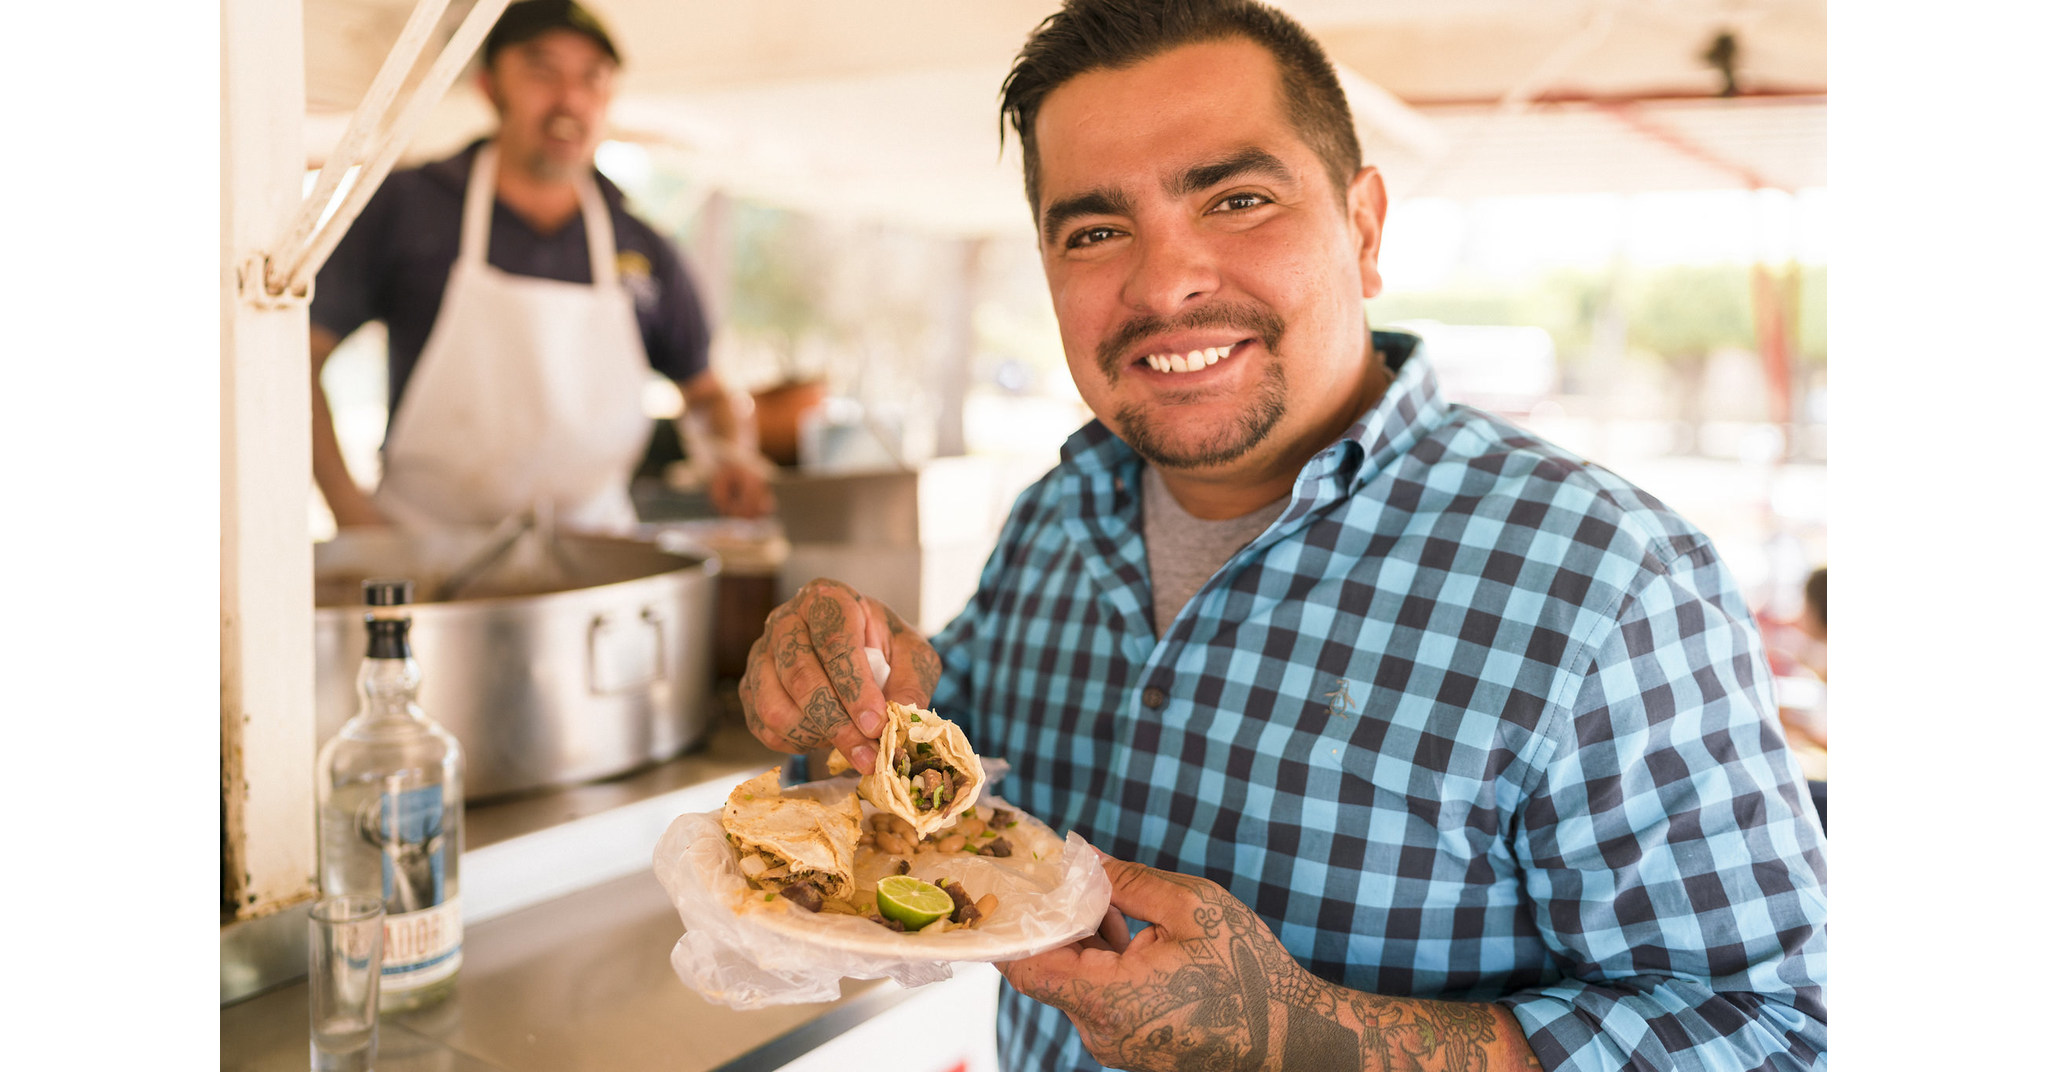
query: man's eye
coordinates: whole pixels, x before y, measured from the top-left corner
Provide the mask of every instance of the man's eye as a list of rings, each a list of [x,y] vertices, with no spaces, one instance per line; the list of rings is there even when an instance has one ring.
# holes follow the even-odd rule
[[[1231,194],[1219,201],[1216,207],[1216,211],[1230,212],[1246,210],[1270,203],[1270,199],[1258,194],[1250,193]]]
[[[1111,228],[1102,226],[1079,229],[1072,233],[1067,241],[1067,248],[1079,248],[1099,243],[1115,236],[1117,232]]]

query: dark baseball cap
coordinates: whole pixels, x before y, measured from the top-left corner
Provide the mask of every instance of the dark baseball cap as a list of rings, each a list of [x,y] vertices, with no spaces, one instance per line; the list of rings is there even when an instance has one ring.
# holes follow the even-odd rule
[[[528,41],[554,30],[565,29],[583,34],[619,64],[622,58],[602,24],[588,9],[572,0],[518,0],[507,7],[487,36],[483,48],[483,63],[488,68],[502,49]]]

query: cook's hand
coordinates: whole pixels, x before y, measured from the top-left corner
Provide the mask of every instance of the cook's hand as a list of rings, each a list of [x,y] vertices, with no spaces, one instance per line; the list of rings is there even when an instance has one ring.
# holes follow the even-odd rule
[[[329,497],[329,505],[337,527],[343,529],[388,526],[389,522],[370,496],[355,490],[354,494],[336,494]]]
[[[761,517],[772,511],[776,504],[766,476],[764,459],[757,462],[729,459],[720,462],[713,471],[708,482],[708,493],[713,506],[721,515],[745,518]]]
[[[1023,993],[1062,1010],[1074,1024],[1089,1052],[1104,1066],[1127,1069],[1257,1068],[1282,1055],[1272,1047],[1275,1032],[1286,1029],[1280,1009],[1333,1009],[1332,988],[1300,967],[1256,914],[1214,882],[1102,856],[1102,863],[1112,883],[1112,906],[1098,934],[1071,945],[997,966],[1012,985]],[[1130,938],[1124,914],[1154,923]]]
[[[776,608],[767,619],[764,635],[753,644],[739,693],[748,726],[769,747],[792,754],[835,745],[862,774],[873,771],[876,740],[885,721],[887,701],[924,706],[939,678],[940,661],[928,642],[885,605],[833,580],[819,579],[806,584],[792,600]],[[880,649],[890,668],[886,688],[876,686],[863,648]]]

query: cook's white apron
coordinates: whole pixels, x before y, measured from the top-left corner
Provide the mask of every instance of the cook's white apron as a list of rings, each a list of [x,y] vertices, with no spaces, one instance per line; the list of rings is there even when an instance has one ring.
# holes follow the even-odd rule
[[[588,285],[510,274],[488,265],[487,248],[495,196],[496,145],[490,142],[478,151],[466,191],[459,250],[438,313],[386,438],[377,505],[393,523],[412,529],[450,524],[492,524],[542,503],[551,504],[557,523],[566,528],[625,532],[637,523],[627,488],[651,430],[640,399],[648,367],[630,292],[618,282],[612,218],[591,176],[577,182],[594,280]]]

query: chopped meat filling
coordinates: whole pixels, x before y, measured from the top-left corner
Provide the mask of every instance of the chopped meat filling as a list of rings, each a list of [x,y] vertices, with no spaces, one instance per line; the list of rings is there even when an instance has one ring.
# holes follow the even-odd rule
[[[941,881],[940,887],[953,900],[954,910],[949,918],[954,924],[969,924],[981,918],[981,914],[958,880],[948,880]]]
[[[1003,857],[1009,857],[1012,853],[1012,848],[1007,839],[999,836],[977,850],[980,855]]]
[[[780,894],[792,902],[812,912],[818,912],[823,907],[823,899],[816,887],[807,881],[799,881],[783,887]]]
[[[949,800],[956,799],[959,787],[965,777],[949,767],[934,761],[928,766],[922,765],[911,777],[910,793],[914,806],[921,811],[940,810]]]

